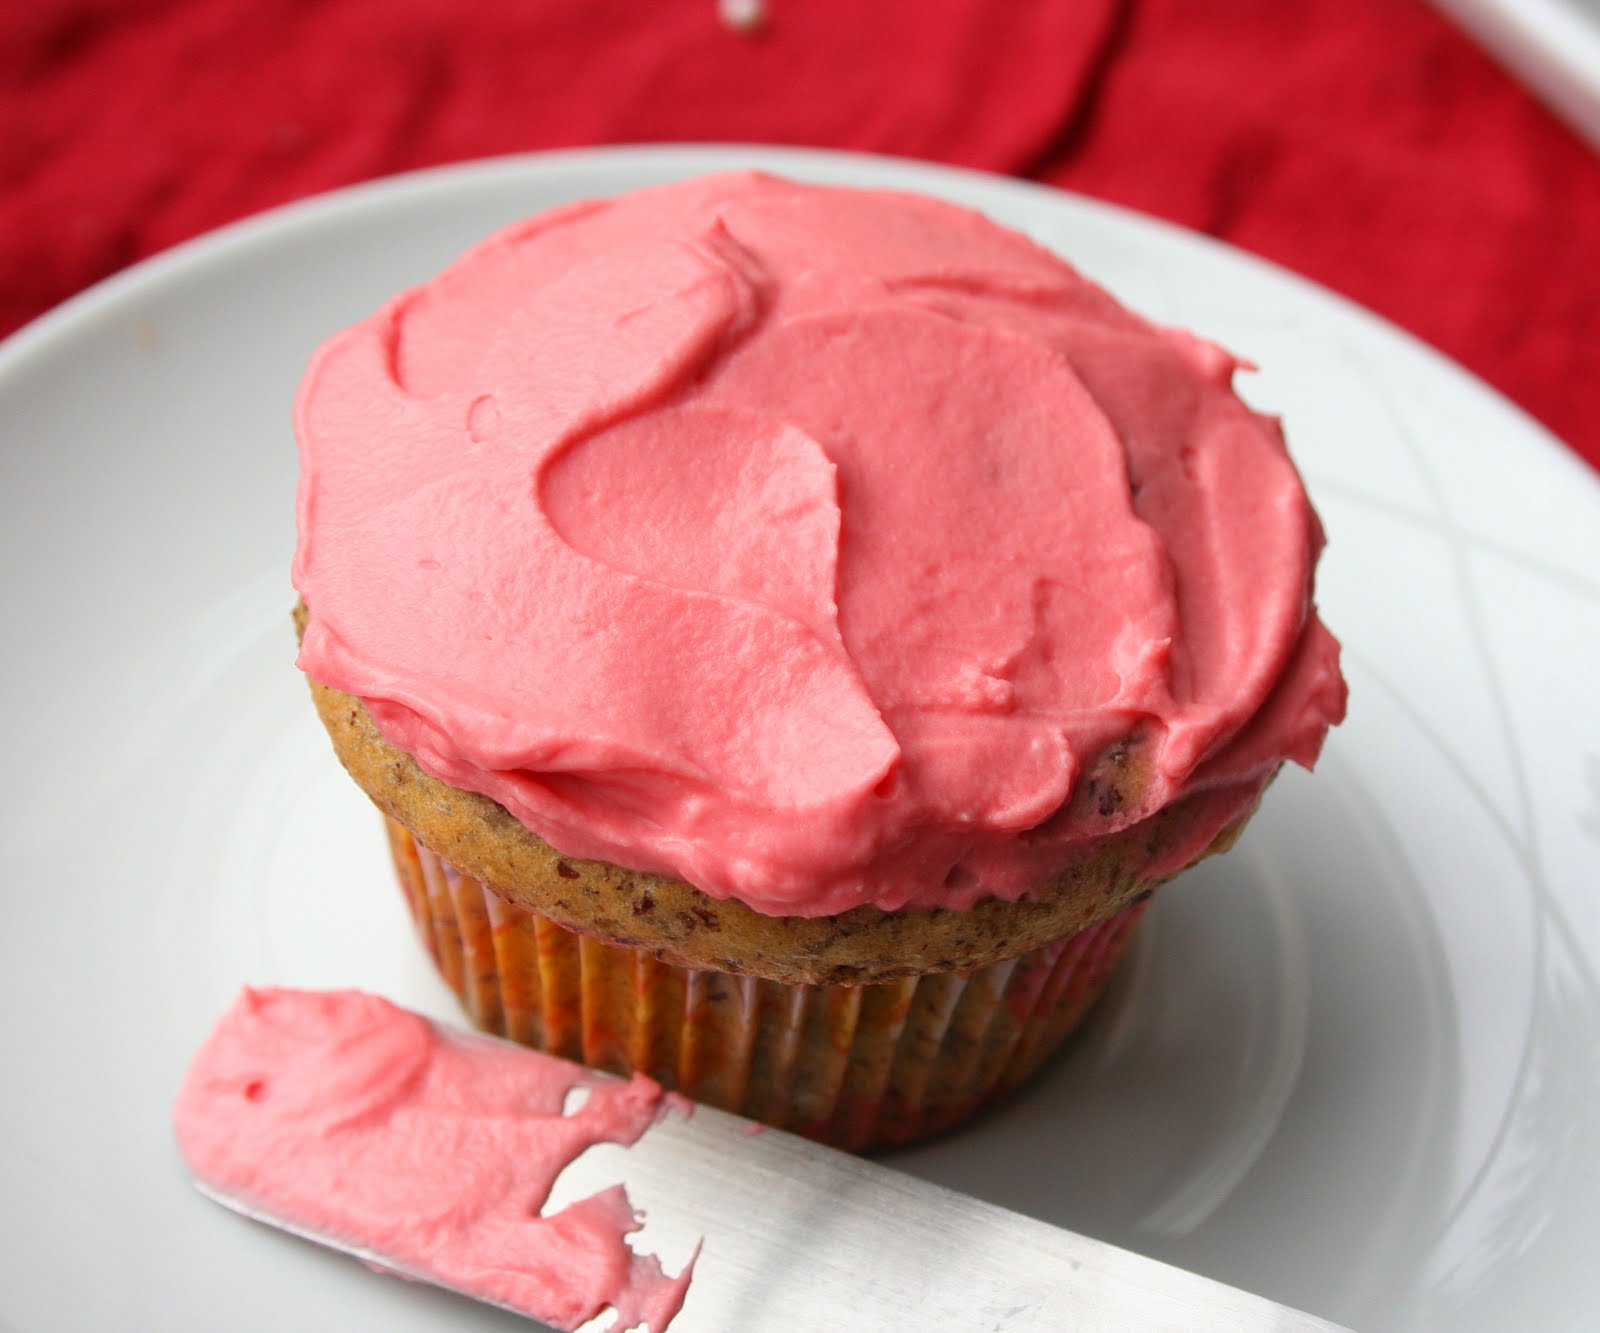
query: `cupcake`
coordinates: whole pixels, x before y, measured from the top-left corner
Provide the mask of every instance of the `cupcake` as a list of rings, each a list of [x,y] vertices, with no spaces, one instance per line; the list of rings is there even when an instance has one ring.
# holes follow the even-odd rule
[[[1274,421],[1248,410],[1230,387],[1237,361],[1212,343],[1141,320],[1050,252],[972,212],[915,195],[814,186],[737,172],[564,207],[506,229],[319,349],[298,395],[300,660],[340,760],[385,816],[403,895],[440,970],[480,1027],[618,1073],[637,1069],[690,1096],[852,1149],[894,1145],[945,1129],[1034,1072],[1095,1001],[1155,887],[1235,838],[1284,760],[1310,765],[1345,703],[1336,645],[1311,605],[1321,531]]]

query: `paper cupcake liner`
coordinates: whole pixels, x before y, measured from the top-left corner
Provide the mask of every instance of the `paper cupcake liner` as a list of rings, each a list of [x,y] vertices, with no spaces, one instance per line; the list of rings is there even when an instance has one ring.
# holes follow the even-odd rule
[[[557,1055],[623,1075],[637,1069],[691,1098],[852,1151],[903,1145],[949,1128],[1033,1074],[1084,1016],[1103,989],[1145,906],[1143,901],[1068,939],[987,967],[866,985],[806,986],[671,965],[641,950],[605,943],[567,930],[456,871],[390,819],[389,838],[400,881],[423,942],[474,1023],[482,1029]]]

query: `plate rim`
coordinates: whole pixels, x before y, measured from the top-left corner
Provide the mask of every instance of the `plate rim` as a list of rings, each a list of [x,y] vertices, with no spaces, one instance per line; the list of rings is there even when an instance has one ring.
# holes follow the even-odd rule
[[[998,191],[1048,206],[1064,203],[1174,243],[1198,245],[1226,261],[1257,267],[1294,289],[1372,327],[1491,399],[1528,434],[1538,439],[1544,456],[1584,483],[1600,505],[1600,471],[1517,402],[1439,349],[1361,303],[1271,259],[1161,217],[1044,182],[936,161],[829,148],[759,143],[699,142],[691,143],[633,143],[567,147],[471,158],[376,177],[298,197],[183,240],[85,287],[0,340],[0,396],[8,379],[92,319],[102,318],[172,278],[232,260],[252,246],[352,211],[382,207],[398,196],[554,168],[622,171],[632,162],[683,170],[688,174],[750,166],[757,159],[799,168],[878,170],[894,175],[927,176],[982,191]],[[887,179],[884,188],[918,188]]]

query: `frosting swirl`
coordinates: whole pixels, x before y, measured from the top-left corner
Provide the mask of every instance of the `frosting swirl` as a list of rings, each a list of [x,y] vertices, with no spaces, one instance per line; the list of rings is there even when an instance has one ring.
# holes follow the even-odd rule
[[[975,214],[929,198],[811,186],[741,172],[575,205],[506,229],[318,351],[296,407],[302,459],[295,583],[312,612],[299,663],[317,681],[361,698],[382,734],[442,781],[490,796],[563,853],[666,874],[772,914],[826,915],[869,903],[889,910],[1019,897],[1100,840],[1187,796],[1199,796],[1181,845],[1151,849],[1151,876],[1177,868],[1253,805],[1283,759],[1310,765],[1345,703],[1336,645],[1310,606],[1321,532],[1275,422],[1249,410],[1230,389],[1236,360],[1215,346],[1135,317],[1051,253]],[[1096,800],[1084,800],[1087,779],[1108,754],[1135,758]]]

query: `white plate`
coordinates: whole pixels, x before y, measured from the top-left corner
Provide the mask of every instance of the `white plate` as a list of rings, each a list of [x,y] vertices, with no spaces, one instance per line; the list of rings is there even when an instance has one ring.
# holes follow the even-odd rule
[[[1109,1005],[1037,1086],[949,1139],[893,1159],[911,1171],[1366,1329],[1580,1327],[1600,1308],[1600,990],[1600,733],[1592,675],[1600,657],[1600,487],[1530,420],[1437,355],[1308,283],[1179,230],[1038,187],[923,165],[811,152],[688,149],[585,151],[459,167],[363,187],[276,213],[185,247],[71,302],[0,349],[0,544],[6,573],[4,915],[0,923],[0,1325],[31,1330],[510,1327],[499,1315],[387,1279],[227,1216],[190,1191],[169,1134],[168,1107],[190,1053],[242,982],[367,986],[444,1017],[454,1008],[410,938],[372,811],[335,764],[291,663],[292,393],[309,351],[326,335],[432,271],[496,225],[564,200],[751,161],[799,176],[945,193],[1032,232],[1147,313],[1202,330],[1262,364],[1246,394],[1282,413],[1331,537],[1319,589],[1326,620],[1346,642],[1352,709],[1316,776],[1285,775],[1239,851],[1166,892]]]
[[[1457,21],[1596,148],[1600,150],[1600,0],[1435,0],[1436,5]]]

